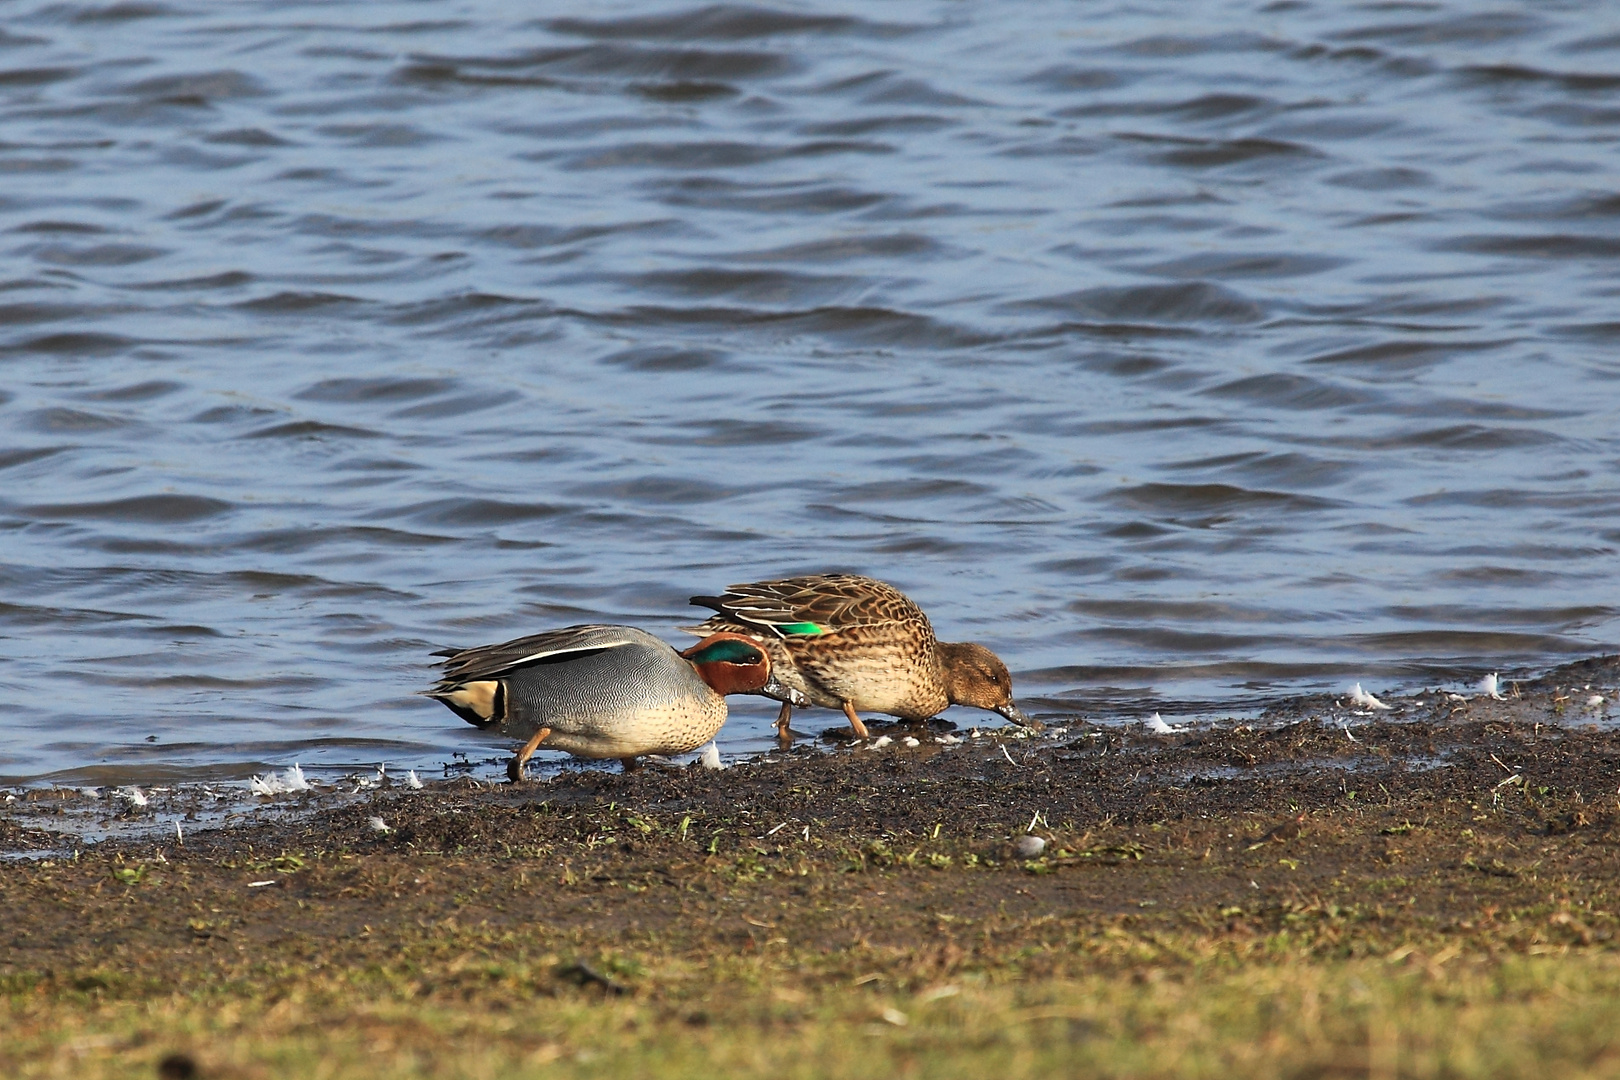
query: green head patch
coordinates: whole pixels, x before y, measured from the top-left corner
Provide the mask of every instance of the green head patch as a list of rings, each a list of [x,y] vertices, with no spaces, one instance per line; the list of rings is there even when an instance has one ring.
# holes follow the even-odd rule
[[[737,639],[723,639],[697,651],[686,654],[690,661],[697,664],[717,663],[721,662],[748,665],[759,664],[764,658],[762,650],[758,647]]]
[[[775,628],[785,635],[804,636],[817,636],[827,632],[824,628],[813,622],[799,622],[779,625]]]

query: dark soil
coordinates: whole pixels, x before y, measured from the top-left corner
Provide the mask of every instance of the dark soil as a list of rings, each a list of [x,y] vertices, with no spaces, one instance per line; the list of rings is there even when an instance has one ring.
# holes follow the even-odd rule
[[[469,780],[280,798],[286,812],[211,827],[194,820],[180,842],[168,827],[90,844],[42,829],[76,821],[69,793],[25,792],[0,815],[0,851],[48,853],[4,864],[0,972],[12,984],[96,980],[184,989],[248,976],[267,963],[379,965],[439,927],[471,927],[559,960],[550,977],[614,992],[638,989],[634,972],[614,974],[600,960],[632,944],[674,956],[755,950],[777,941],[820,958],[808,977],[849,978],[870,969],[903,981],[1015,956],[1026,975],[1051,962],[1030,946],[1080,927],[1188,928],[1239,939],[1294,924],[1315,950],[1352,956],[1492,928],[1490,949],[1610,942],[1617,927],[1612,894],[1620,879],[1620,735],[1588,699],[1620,686],[1620,657],[1602,657],[1504,688],[1505,700],[1427,692],[1366,714],[1330,698],[1295,700],[1256,719],[1171,735],[1081,725],[1025,737],[1005,728],[947,746],[930,730],[877,749],[790,750],[722,771],[651,766],[629,773],[582,768],[516,786]],[[1038,859],[1019,858],[1011,844],[1027,831],[1047,842]]]

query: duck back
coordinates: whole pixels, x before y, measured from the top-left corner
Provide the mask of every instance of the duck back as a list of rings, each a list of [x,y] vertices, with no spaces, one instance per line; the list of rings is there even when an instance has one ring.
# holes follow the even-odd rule
[[[504,676],[506,707],[499,729],[508,736],[526,739],[541,728],[552,728],[545,746],[582,756],[604,758],[651,753],[678,753],[693,749],[712,738],[726,718],[725,700],[706,685],[691,666],[664,643],[649,635],[649,640],[544,659],[517,668]]]

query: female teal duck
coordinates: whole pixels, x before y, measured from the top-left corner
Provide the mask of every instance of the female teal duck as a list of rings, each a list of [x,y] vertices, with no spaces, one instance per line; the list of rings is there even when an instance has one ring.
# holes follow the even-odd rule
[[[711,635],[680,654],[659,638],[631,626],[576,625],[493,645],[435,653],[446,658],[439,683],[422,694],[439,700],[470,724],[527,741],[509,764],[508,773],[514,782],[523,778],[525,764],[541,744],[585,758],[620,758],[628,770],[639,755],[683,753],[713,739],[727,717],[726,693],[759,693],[791,700],[794,692],[774,681],[769,653],[746,636],[722,631]]]
[[[692,596],[691,603],[718,612],[699,626],[682,628],[694,634],[739,633],[759,642],[770,655],[775,681],[819,706],[842,709],[859,739],[869,734],[857,710],[879,712],[914,721],[930,718],[955,703],[994,711],[1021,725],[1034,726],[1013,703],[1009,670],[993,652],[979,644],[938,642],[927,616],[906,595],[884,582],[853,574],[825,574],[729,586],[721,596]],[[801,702],[766,689],[759,692],[783,701],[777,723],[778,734],[786,739],[793,705]]]

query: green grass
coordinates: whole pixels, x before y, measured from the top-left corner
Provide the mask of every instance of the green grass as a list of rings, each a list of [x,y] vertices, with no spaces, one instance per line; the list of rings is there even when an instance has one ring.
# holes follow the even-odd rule
[[[1620,1077],[1620,957],[1550,945],[1548,955],[1458,955],[1455,946],[1431,954],[1401,949],[1383,958],[1324,960],[1270,943],[1239,953],[1212,938],[1122,935],[1061,958],[1062,973],[1037,979],[1018,975],[1015,953],[998,970],[962,970],[934,979],[918,963],[888,964],[877,950],[870,973],[832,979],[824,958],[768,945],[760,956],[717,956],[705,963],[631,950],[596,961],[596,969],[628,988],[621,997],[559,978],[557,957],[502,960],[498,938],[454,932],[390,964],[328,972],[268,961],[243,982],[186,993],[162,992],[137,978],[96,975],[7,986],[0,1065],[9,1077],[117,1077],[154,1074],[156,1062],[176,1050],[192,1055],[206,1076],[395,1077],[692,1077],[1108,1077]]]

